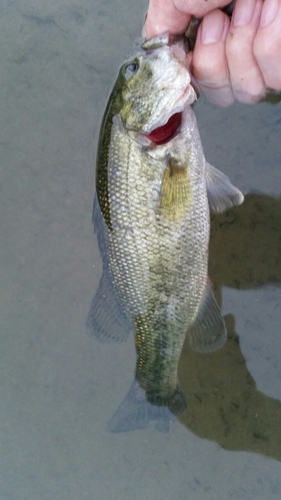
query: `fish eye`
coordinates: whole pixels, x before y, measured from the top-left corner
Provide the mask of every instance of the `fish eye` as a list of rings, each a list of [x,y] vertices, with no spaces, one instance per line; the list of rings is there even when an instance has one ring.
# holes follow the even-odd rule
[[[127,78],[129,78],[134,75],[138,71],[139,67],[139,66],[138,62],[134,60],[129,63],[126,64],[124,68],[124,76]]]

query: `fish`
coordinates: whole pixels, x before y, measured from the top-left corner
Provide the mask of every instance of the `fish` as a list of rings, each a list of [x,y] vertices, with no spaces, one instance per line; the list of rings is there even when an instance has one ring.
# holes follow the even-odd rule
[[[178,365],[185,338],[193,350],[202,353],[208,353],[223,347],[227,337],[225,325],[208,276],[208,255],[210,224],[210,212],[219,213],[243,202],[243,193],[231,184],[229,178],[206,161],[192,104],[197,100],[197,92],[187,65],[187,46],[185,37],[165,34],[153,38],[139,40],[132,55],[121,67],[106,108],[101,125],[96,164],[96,189],[93,212],[93,222],[102,259],[103,273],[86,321],[86,330],[89,336],[104,341],[125,341],[130,333],[134,333],[137,358],[135,376],[137,384],[150,407],[166,408],[176,415],[184,411],[188,406],[178,379]]]

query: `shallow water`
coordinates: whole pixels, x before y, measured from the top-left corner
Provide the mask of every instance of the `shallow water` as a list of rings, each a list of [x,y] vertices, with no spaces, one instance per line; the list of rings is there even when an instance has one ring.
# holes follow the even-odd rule
[[[3,0],[0,7],[1,65],[0,101],[1,105],[1,335],[0,500],[60,499],[168,500],[172,498],[194,500],[272,500],[281,498],[281,335],[281,209],[280,191],[281,177],[280,105],[262,104],[252,107],[236,105],[227,110],[215,108],[201,98],[195,108],[207,159],[226,174],[247,195],[244,205],[213,219],[210,249],[210,275],[227,324],[229,337],[225,347],[212,355],[199,356],[185,347],[180,364],[180,379],[189,403],[186,413],[172,424],[168,434],[161,433],[151,425],[148,429],[119,434],[106,433],[106,425],[127,392],[133,380],[135,359],[133,338],[123,345],[101,344],[90,339],[84,333],[83,324],[101,273],[101,262],[91,223],[92,200],[94,188],[94,162],[100,119],[118,67],[141,29],[147,2],[71,0],[40,2],[29,0]]]

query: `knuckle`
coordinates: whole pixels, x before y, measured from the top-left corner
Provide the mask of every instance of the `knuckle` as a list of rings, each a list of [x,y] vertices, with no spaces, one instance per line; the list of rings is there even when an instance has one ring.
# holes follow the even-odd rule
[[[226,44],[226,53],[228,58],[232,58],[248,50],[249,43],[248,45],[247,40],[244,36],[242,36],[236,31],[232,29],[230,29],[230,30],[227,37]]]
[[[281,61],[281,36],[279,32],[278,37],[266,36],[257,34],[255,39],[253,48],[254,54],[257,60],[261,58],[274,58],[278,57]]]
[[[192,64],[193,64],[193,70],[194,76],[200,80],[203,79],[207,79],[216,80],[224,77],[225,72],[225,68],[227,65],[224,54],[219,50],[214,51],[208,47],[208,48],[200,51],[200,53],[195,51]]]
[[[257,34],[253,47],[254,55],[262,72],[267,87],[272,88],[279,91],[281,90],[281,73],[280,69],[281,65],[281,35],[279,32],[277,36],[265,36],[265,34],[261,35]]]

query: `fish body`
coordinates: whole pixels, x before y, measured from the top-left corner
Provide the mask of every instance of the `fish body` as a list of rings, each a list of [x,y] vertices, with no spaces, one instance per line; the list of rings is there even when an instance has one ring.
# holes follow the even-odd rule
[[[97,159],[96,184],[93,219],[103,260],[103,275],[86,322],[88,333],[104,340],[117,339],[124,340],[130,331],[135,331],[137,358],[136,379],[151,405],[167,406],[174,413],[185,410],[186,402],[179,385],[177,373],[180,354],[187,335],[192,348],[200,352],[210,352],[222,346],[226,339],[225,326],[208,279],[208,252],[210,223],[209,208],[218,212],[242,202],[243,194],[232,185],[227,177],[206,162],[192,106],[197,96],[191,82],[190,74],[185,65],[186,54],[184,40],[164,35],[141,43],[132,59],[122,66],[107,107],[101,129]]]

